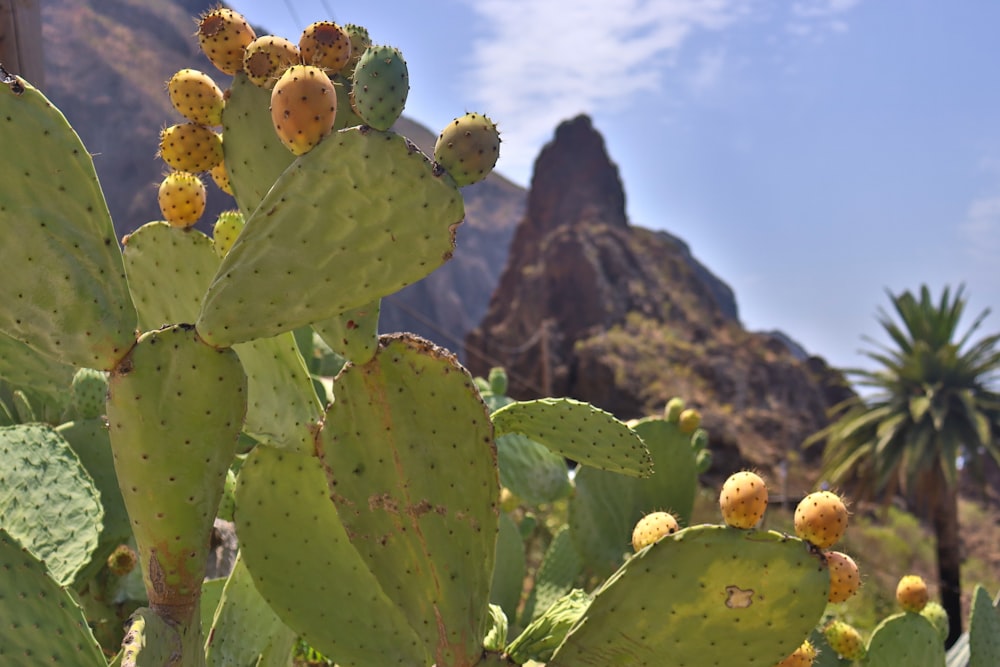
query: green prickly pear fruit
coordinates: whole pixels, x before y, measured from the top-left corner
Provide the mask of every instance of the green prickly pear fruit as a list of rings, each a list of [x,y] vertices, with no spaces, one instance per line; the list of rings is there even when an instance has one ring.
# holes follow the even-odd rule
[[[679,397],[674,397],[668,401],[664,409],[664,419],[669,422],[678,423],[681,415],[685,408],[685,401]]]
[[[191,122],[171,126],[163,130],[160,135],[159,152],[161,158],[172,168],[179,171],[200,172],[209,171],[223,161],[222,136],[206,126]]]
[[[929,596],[928,588],[926,582],[919,575],[905,575],[899,580],[896,591],[896,599],[902,609],[908,612],[920,613],[924,608],[928,602]]]
[[[745,529],[753,528],[762,518],[767,507],[768,495],[766,484],[760,476],[750,471],[741,471],[730,476],[723,485],[720,495],[720,508],[726,524],[734,528]]]
[[[434,148],[434,160],[449,173],[459,187],[469,185],[484,179],[493,169],[499,156],[500,137],[497,127],[487,116],[476,113],[468,113],[463,116],[455,119],[440,133]]]
[[[350,80],[353,75],[354,70],[361,56],[365,51],[372,44],[370,36],[366,28],[355,24],[346,24],[341,27],[349,38],[351,45],[349,59],[339,73]]]
[[[234,192],[231,185],[227,169],[223,160],[209,171],[211,177],[213,181],[220,190],[231,196],[234,196]]]
[[[331,76],[337,73],[345,67],[351,59],[352,51],[351,38],[345,30],[334,22],[326,21],[312,23],[306,27],[299,39],[298,49],[301,53],[301,60],[303,64],[316,66],[323,69]]]
[[[107,374],[103,371],[81,367],[73,376],[71,387],[71,398],[74,410],[78,419],[95,419],[104,414],[108,387]]]
[[[254,31],[242,15],[230,9],[220,7],[204,14],[199,18],[198,36],[200,47],[211,62],[222,72],[231,75],[243,69],[245,48],[257,37]]]
[[[701,425],[701,413],[697,410],[693,408],[688,408],[681,412],[678,423],[679,430],[685,434],[692,434]]]
[[[169,97],[174,108],[189,121],[206,126],[221,126],[221,117],[224,106],[224,96],[222,90],[208,74],[194,69],[184,68],[175,73],[167,83]]]
[[[238,235],[245,225],[245,221],[242,213],[236,210],[231,210],[220,213],[213,227],[213,239],[215,251],[220,258],[224,258],[229,251]]]
[[[675,517],[667,512],[658,511],[644,515],[637,523],[632,534],[632,541],[633,549],[637,552],[655,542],[665,535],[673,534],[679,530],[679,525]]]
[[[186,228],[195,224],[204,212],[207,200],[207,192],[205,186],[200,177],[193,173],[185,171],[175,171],[169,173],[160,184],[158,191],[158,202],[164,219],[173,227]]]
[[[246,48],[244,55],[243,67],[249,80],[256,85],[265,89],[271,89],[282,73],[290,67],[301,62],[301,55],[299,49],[295,44],[284,38],[271,35],[255,38]]]
[[[488,378],[489,390],[494,394],[500,396],[505,396],[508,388],[508,377],[504,368],[500,367],[494,367],[489,371]]]
[[[398,49],[388,46],[370,46],[364,51],[355,67],[352,79],[351,98],[351,105],[356,114],[370,127],[384,131],[389,129],[401,115],[409,90],[409,82],[407,65]]]
[[[946,641],[949,630],[949,618],[947,613],[941,604],[935,601],[929,601],[919,613],[933,625],[938,632],[939,637],[942,643]]]
[[[838,542],[846,530],[848,523],[848,512],[843,501],[837,494],[827,491],[821,491],[807,495],[796,508],[794,516],[794,523],[796,535],[821,549],[829,548]]]
[[[840,552],[832,551],[824,553],[828,565],[831,579],[828,597],[828,601],[834,603],[844,602],[854,595],[860,587],[861,581],[858,566],[850,556]]]
[[[297,65],[291,67],[282,74],[272,90],[270,108],[273,125],[281,142],[295,155],[301,155],[309,151],[331,132],[337,114],[337,99],[333,84],[321,68],[305,65]]]
[[[842,621],[835,620],[826,625],[822,632],[828,644],[838,655],[849,660],[860,660],[864,659],[866,652],[864,641],[857,629]]]
[[[107,557],[107,568],[115,575],[121,577],[126,575],[132,571],[138,563],[138,557],[135,551],[125,543],[115,548],[113,552]]]
[[[818,652],[809,640],[805,640],[794,652],[780,662],[776,667],[810,667],[814,662]]]

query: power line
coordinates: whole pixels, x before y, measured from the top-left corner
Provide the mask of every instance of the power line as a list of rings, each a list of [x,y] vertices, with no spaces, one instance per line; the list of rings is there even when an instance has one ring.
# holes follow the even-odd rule
[[[302,23],[291,1],[292,0],[284,0],[284,3],[297,28],[302,28]]]

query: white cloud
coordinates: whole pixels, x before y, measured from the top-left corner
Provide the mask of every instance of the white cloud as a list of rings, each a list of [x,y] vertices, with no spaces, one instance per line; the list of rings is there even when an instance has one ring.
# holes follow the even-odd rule
[[[986,197],[973,201],[968,210],[965,219],[960,226],[960,230],[967,242],[969,252],[974,259],[990,262],[994,266],[1000,258],[1000,196]]]
[[[579,114],[629,107],[637,94],[659,90],[664,72],[675,64],[679,50],[698,31],[719,31],[745,16],[752,0],[618,0],[611,9],[605,0],[468,0],[470,6],[483,20],[484,35],[475,41],[467,85],[484,112],[499,120],[504,142],[501,152],[502,169],[515,177],[527,175],[540,145],[549,138],[558,122]],[[724,64],[724,51],[710,52],[703,58],[691,80],[696,86],[711,86]]]
[[[687,79],[692,90],[697,94],[703,94],[709,92],[719,84],[726,67],[726,51],[722,49],[715,49],[701,54],[695,68]]]
[[[843,17],[859,5],[862,0],[801,0],[792,4],[791,11],[791,17],[786,26],[787,32],[797,37],[811,37],[821,39],[823,35],[829,32],[836,33],[844,33],[849,31],[849,24]]]

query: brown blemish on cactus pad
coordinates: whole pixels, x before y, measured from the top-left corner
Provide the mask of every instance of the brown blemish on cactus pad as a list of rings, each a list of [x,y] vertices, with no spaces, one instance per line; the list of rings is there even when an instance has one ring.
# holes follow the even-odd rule
[[[750,607],[753,601],[752,599],[755,592],[753,589],[741,589],[737,586],[731,585],[726,587],[727,598],[725,604],[727,608],[734,609],[744,609]]]

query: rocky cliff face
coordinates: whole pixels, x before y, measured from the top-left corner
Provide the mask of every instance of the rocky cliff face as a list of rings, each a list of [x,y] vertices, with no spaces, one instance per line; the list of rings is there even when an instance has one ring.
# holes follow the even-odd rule
[[[43,91],[65,114],[91,152],[119,237],[160,216],[155,192],[166,166],[156,156],[160,129],[182,120],[169,103],[165,83],[180,68],[193,67],[208,72],[225,89],[230,80],[216,70],[198,50],[195,17],[218,4],[215,0],[52,0],[42,3],[43,36],[46,83]],[[458,247],[451,261],[436,273],[384,301],[381,322],[383,331],[414,331],[459,352],[465,335],[482,317],[503,265],[513,230],[524,209],[525,190],[494,174],[485,181],[464,189],[467,217],[458,232]],[[414,122],[403,118],[396,128],[431,155],[436,135]],[[235,207],[232,199],[209,184],[209,204],[199,228],[207,232],[219,211]]]
[[[733,291],[693,258],[686,245],[668,234],[631,226],[626,219],[624,194],[617,170],[589,118],[584,115],[562,124],[538,157],[525,214],[514,235],[507,264],[483,322],[466,339],[466,359],[471,371],[483,376],[494,363],[508,368],[513,396],[566,395],[591,402],[627,419],[659,411],[670,397],[678,395],[702,410],[714,443],[718,470],[730,471],[746,464],[769,470],[825,423],[825,409],[848,394],[841,377],[817,357],[803,357],[780,335],[745,332],[739,321]]]

